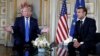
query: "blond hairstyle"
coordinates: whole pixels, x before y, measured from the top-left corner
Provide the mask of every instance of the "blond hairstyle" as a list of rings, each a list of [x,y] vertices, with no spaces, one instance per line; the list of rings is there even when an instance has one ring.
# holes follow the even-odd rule
[[[29,2],[25,2],[21,4],[21,14],[23,12],[23,8],[27,7],[25,8],[27,8],[32,12],[33,11],[33,7],[32,4],[27,3]]]

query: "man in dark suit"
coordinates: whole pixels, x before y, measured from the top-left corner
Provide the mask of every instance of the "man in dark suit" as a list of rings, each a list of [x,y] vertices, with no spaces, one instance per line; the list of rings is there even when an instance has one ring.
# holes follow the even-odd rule
[[[68,48],[69,56],[76,56],[75,50],[79,50],[79,55],[82,56],[88,56],[88,50],[89,52],[90,48],[91,50],[94,45],[94,39],[96,31],[96,24],[95,20],[90,18],[86,17],[87,13],[87,9],[84,7],[80,7],[78,8],[77,9],[77,14],[78,20],[75,25],[75,30],[73,36],[73,41],[68,44]]]
[[[5,27],[5,29],[6,31],[11,32],[13,33],[14,39],[14,44],[15,48],[19,53],[20,55],[18,56],[23,56],[23,51],[25,51],[25,49],[28,49],[31,54],[32,52],[32,54],[37,52],[37,48],[33,48],[33,46],[31,42],[31,41],[36,39],[38,37],[38,33],[39,35],[41,32],[38,26],[38,24],[37,19],[36,19],[31,16],[32,14],[32,9],[30,5],[26,4],[25,3],[22,7],[22,12],[21,10],[22,16],[21,17],[17,17],[15,21],[14,26],[10,27],[11,26]],[[45,33],[45,30],[42,30],[42,32],[44,31]]]
[[[14,43],[16,47],[18,46],[20,50],[23,48],[28,48],[26,47],[31,48],[32,51],[33,49],[33,47],[31,41],[36,39],[37,38],[37,34],[40,34],[40,29],[39,31],[37,19],[34,18],[29,15],[29,13],[30,13],[32,12],[28,10],[30,9],[28,7],[24,7],[22,10],[22,15],[24,16],[18,17],[16,18],[15,23],[13,27],[13,31],[14,31],[13,35],[15,39],[14,38],[15,42],[14,40],[15,43]],[[26,27],[27,21],[28,19],[28,26],[27,25]],[[34,47],[34,52],[37,51]],[[26,31],[27,27],[29,28],[28,32],[27,29]],[[27,36],[25,35],[30,34]],[[21,47],[22,47],[22,48],[21,49]]]

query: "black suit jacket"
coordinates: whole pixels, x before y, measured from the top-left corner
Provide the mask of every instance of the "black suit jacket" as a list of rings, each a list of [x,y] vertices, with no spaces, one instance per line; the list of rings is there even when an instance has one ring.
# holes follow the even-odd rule
[[[13,32],[14,39],[14,44],[17,45],[24,45],[25,43],[25,20],[23,16],[21,17],[17,17],[15,21],[13,28],[12,26],[14,33]],[[39,31],[37,19],[33,18],[34,17],[30,17],[30,26],[29,39],[29,43],[30,45],[31,41],[36,39],[37,38],[37,34],[40,34],[40,29]]]
[[[74,38],[75,38],[80,42],[85,42],[83,43],[88,45],[89,44],[93,44],[95,38],[96,28],[96,24],[95,20],[87,17],[86,18],[83,24],[82,25],[81,29],[80,26],[80,21],[78,21],[76,22],[74,35],[73,34]]]

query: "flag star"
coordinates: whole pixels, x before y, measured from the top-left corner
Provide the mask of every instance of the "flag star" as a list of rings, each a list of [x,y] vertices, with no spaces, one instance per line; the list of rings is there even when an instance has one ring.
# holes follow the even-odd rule
[[[73,22],[73,25],[75,25],[75,22]]]

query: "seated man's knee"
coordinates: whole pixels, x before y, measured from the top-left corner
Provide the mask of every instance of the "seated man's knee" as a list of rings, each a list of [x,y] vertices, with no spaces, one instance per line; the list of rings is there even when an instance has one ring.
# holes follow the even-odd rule
[[[96,44],[96,51],[97,55],[100,55],[100,43]]]
[[[88,52],[88,50],[89,50],[87,46],[83,45],[82,44],[79,48],[80,51],[84,52]]]
[[[72,48],[73,46],[73,42],[71,42],[68,44],[68,48]]]

